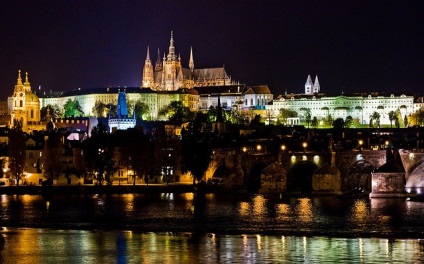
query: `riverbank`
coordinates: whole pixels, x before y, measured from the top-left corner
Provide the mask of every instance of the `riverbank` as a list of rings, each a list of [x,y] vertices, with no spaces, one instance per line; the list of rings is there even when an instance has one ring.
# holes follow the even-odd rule
[[[101,186],[97,185],[65,186],[50,186],[46,187],[38,186],[12,186],[0,187],[0,194],[46,194],[44,193],[53,194],[96,194],[100,193],[105,194],[114,194],[137,193],[187,193],[194,192],[195,190],[194,186],[190,184],[166,185],[153,184],[151,185],[115,185],[111,186],[105,185]],[[213,191],[214,187],[215,186],[205,187],[205,191]]]

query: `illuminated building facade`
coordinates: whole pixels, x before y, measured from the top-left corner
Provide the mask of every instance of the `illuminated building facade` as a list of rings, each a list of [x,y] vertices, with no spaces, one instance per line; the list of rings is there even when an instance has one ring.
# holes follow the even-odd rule
[[[301,94],[287,94],[278,96],[271,104],[266,106],[266,109],[273,111],[274,119],[278,114],[280,109],[289,109],[297,112],[299,117],[300,121],[304,121],[306,113],[310,111],[312,118],[316,116],[318,120],[322,120],[331,116],[332,119],[341,118],[346,119],[349,115],[360,124],[369,124],[371,116],[376,111],[380,116],[380,125],[390,125],[389,113],[392,111],[398,111],[402,119],[420,109],[423,105],[422,98],[415,99],[414,96],[402,94],[391,94],[375,92],[369,93],[361,93],[334,95],[328,95],[320,92],[320,87],[317,76],[313,84],[309,75],[305,85],[305,93]]]
[[[29,132],[33,130],[38,130],[43,129],[44,125],[40,123],[40,102],[38,96],[32,92],[30,84],[28,78],[28,73],[26,73],[25,82],[22,83],[21,72],[19,69],[18,74],[17,82],[14,88],[14,91],[12,96],[8,98],[8,112],[10,115],[10,126],[13,127],[19,122],[22,127],[22,131]]]
[[[160,53],[158,50],[158,57],[154,68],[150,56],[150,51],[147,47],[147,53],[142,75],[142,88],[150,88],[159,91],[175,91],[181,88],[186,88],[191,89],[195,87],[212,86],[224,86],[234,84],[231,79],[231,78],[226,72],[224,67],[213,68],[195,69],[194,66],[193,49],[190,50],[189,68],[182,67],[181,59],[180,55],[176,56],[173,36],[173,32],[171,32],[169,50],[167,55],[164,54],[163,60],[160,59]]]

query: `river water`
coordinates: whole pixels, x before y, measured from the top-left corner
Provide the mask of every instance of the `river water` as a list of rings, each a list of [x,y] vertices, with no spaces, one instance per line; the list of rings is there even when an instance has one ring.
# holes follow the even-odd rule
[[[209,194],[204,197],[197,197],[189,193],[183,194],[74,195],[43,196],[39,195],[1,195],[0,208],[0,263],[212,263],[255,263],[259,262],[274,263],[385,263],[389,262],[424,263],[424,203],[402,199],[379,199],[328,197],[304,198],[286,198],[261,196]]]

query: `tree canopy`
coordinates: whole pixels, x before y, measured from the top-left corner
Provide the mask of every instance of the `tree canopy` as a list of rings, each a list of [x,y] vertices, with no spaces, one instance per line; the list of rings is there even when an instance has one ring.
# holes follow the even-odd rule
[[[78,100],[76,100],[68,99],[63,107],[64,109],[64,117],[67,118],[72,117],[76,117],[84,115],[84,112],[83,112]]]
[[[184,106],[182,102],[178,101],[172,101],[169,105],[160,110],[159,115],[161,115],[166,116],[169,120],[169,121],[177,123],[182,123],[187,122],[193,119],[193,114],[189,109],[189,108]]]
[[[50,105],[50,104],[46,106],[41,108],[40,110],[40,114],[41,120],[45,120],[48,121],[50,120],[46,120],[47,115],[49,114],[52,117],[50,118],[56,119],[61,117],[63,113],[61,111],[58,105],[57,104],[53,105]]]

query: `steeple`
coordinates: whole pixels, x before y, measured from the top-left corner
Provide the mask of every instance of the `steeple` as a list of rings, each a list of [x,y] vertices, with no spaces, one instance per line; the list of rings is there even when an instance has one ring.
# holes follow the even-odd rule
[[[25,92],[31,92],[31,88],[28,78],[28,72],[26,72],[26,75],[24,84],[23,84]]]
[[[173,31],[171,31],[171,36],[169,50],[169,54],[167,55],[167,59],[170,60],[175,60],[176,58],[175,54],[175,50],[173,36]]]
[[[316,74],[315,81],[313,87],[313,93],[319,93],[320,91],[320,85],[318,80],[318,76]]]
[[[192,46],[190,50],[190,54],[189,67],[192,72],[193,72],[194,68],[194,64],[193,55]]]
[[[310,95],[313,94],[312,87],[313,89],[313,84],[311,78],[310,74],[309,76],[308,74],[307,80],[305,84],[305,93],[306,95]]]
[[[162,62],[160,56],[160,51],[158,47],[158,53],[156,62],[155,67],[155,71],[157,72],[162,70]]]
[[[143,67],[142,85],[140,85],[144,88],[148,88],[148,87],[152,88],[154,83],[153,66],[150,59],[149,47],[148,46],[147,51],[146,58],[144,68]]]
[[[18,85],[22,85],[21,70],[18,70],[17,86]]]
[[[149,47],[148,45],[146,58],[145,62],[151,62],[150,58]]]

